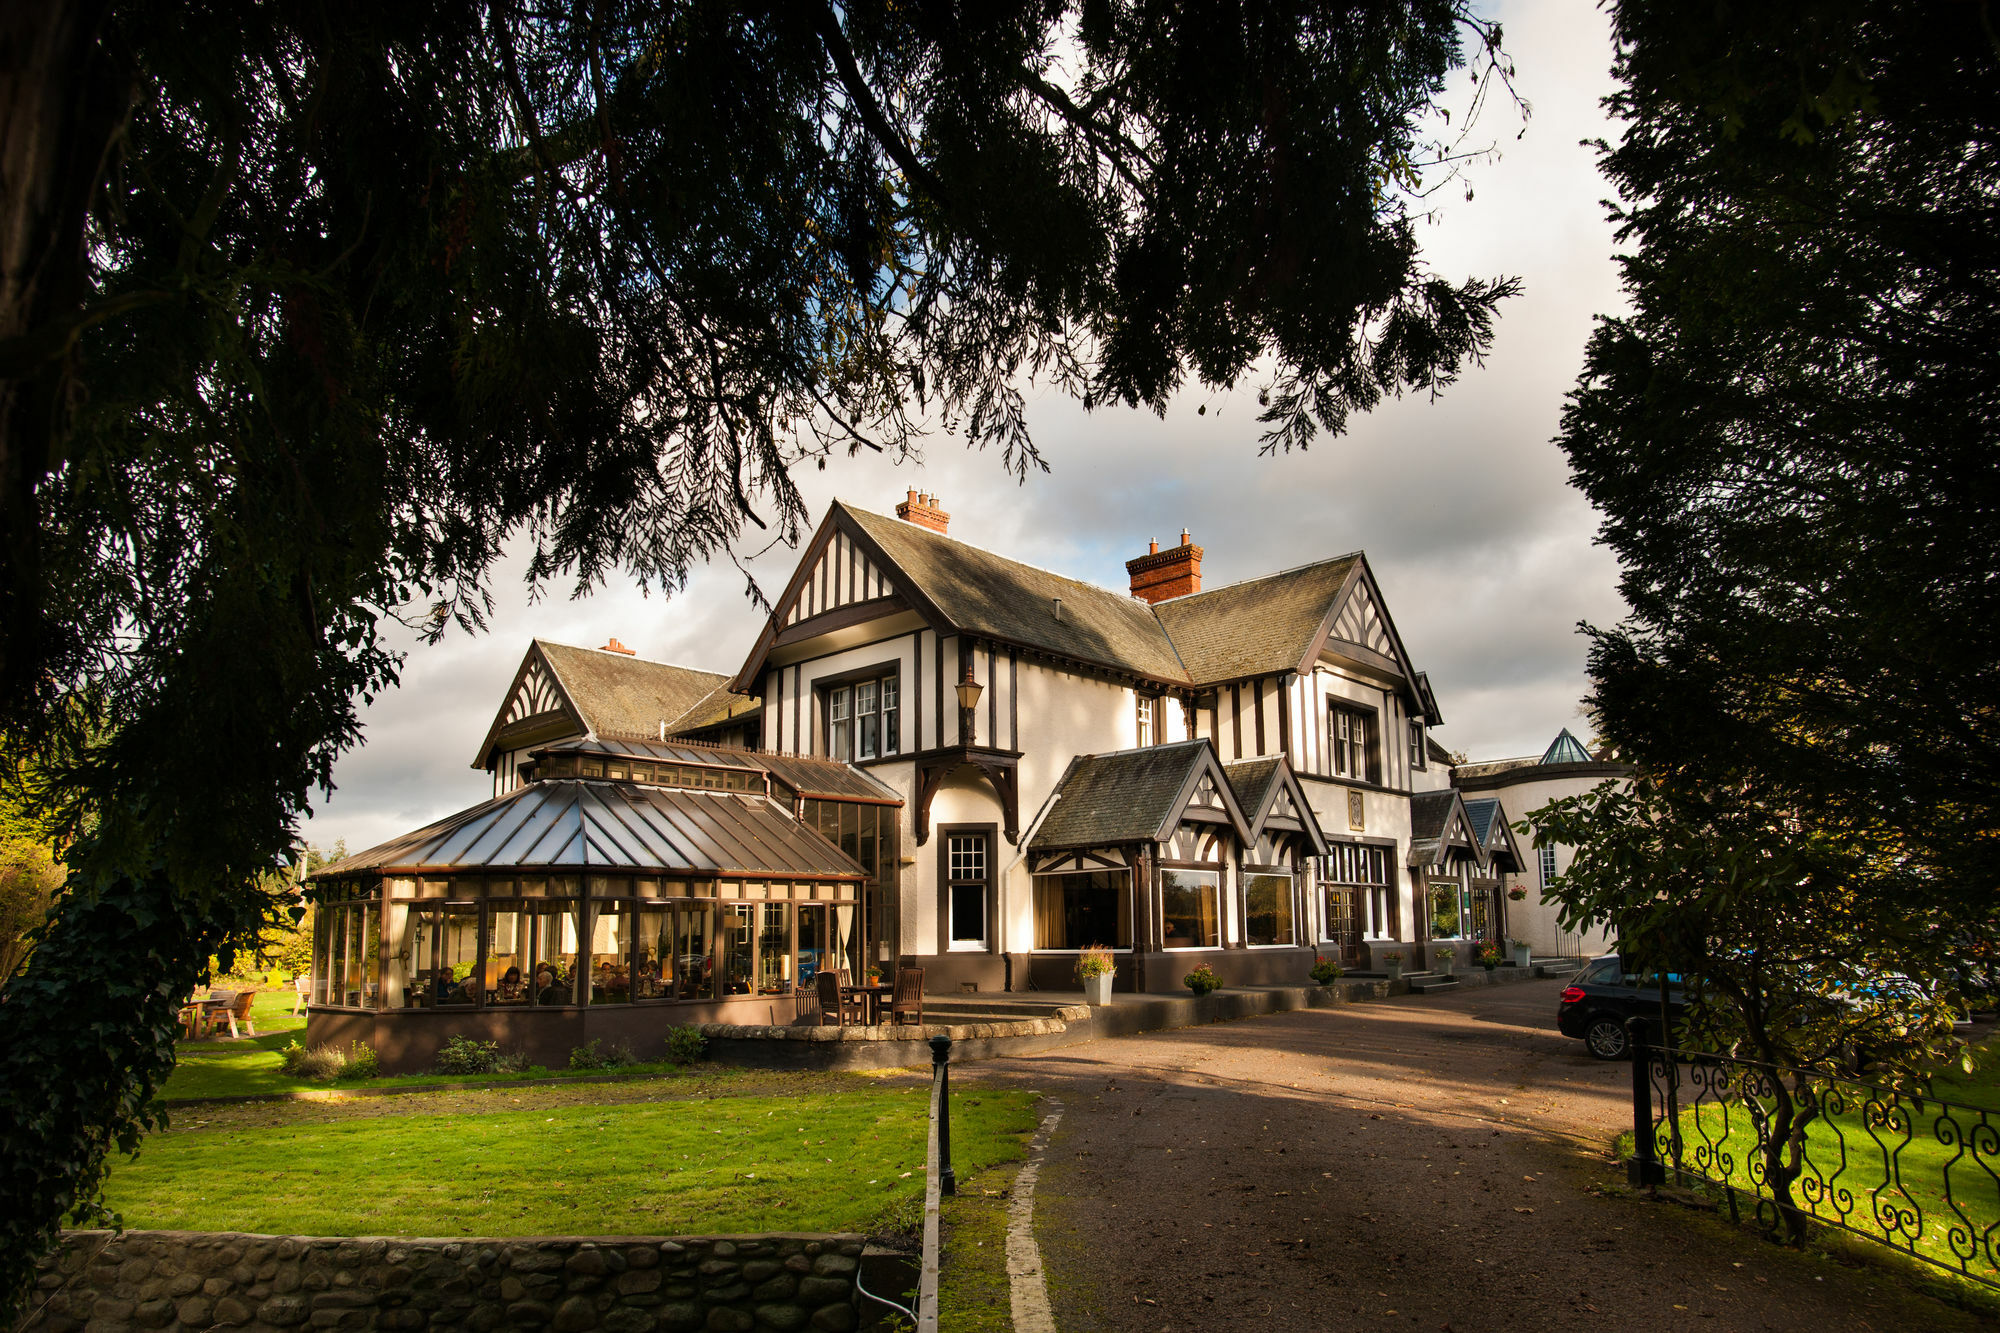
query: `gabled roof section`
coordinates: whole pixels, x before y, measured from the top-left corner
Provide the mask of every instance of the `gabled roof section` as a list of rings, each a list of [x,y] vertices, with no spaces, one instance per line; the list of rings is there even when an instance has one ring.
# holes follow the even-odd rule
[[[471,767],[486,768],[495,749],[514,749],[567,735],[658,737],[662,723],[670,726],[729,679],[717,673],[537,639],[532,641],[510,690]]]
[[[730,680],[725,677],[707,694],[690,706],[687,711],[669,723],[666,734],[670,737],[714,727],[760,712],[761,704],[755,699],[733,692]]]
[[[1205,778],[1220,797],[1224,814],[1240,841],[1249,839],[1249,824],[1210,742],[1205,739],[1096,755],[1079,756],[1072,761],[1055,788],[1059,797],[1034,834],[1029,849],[1036,852],[1168,839]]]
[[[1356,553],[1159,603],[1153,609],[1181,658],[1192,682],[1201,685],[1305,669],[1328,624],[1330,612],[1362,560]]]
[[[835,502],[834,515],[852,525],[910,585],[920,606],[932,607],[941,621],[951,629],[1000,640],[1160,682],[1185,683],[1188,674],[1150,606],[1134,598],[1006,558],[909,523]]]
[[[1455,787],[1414,794],[1411,799],[1412,835],[1409,864],[1420,867],[1442,863],[1454,849],[1464,852],[1483,867],[1487,859],[1474,831],[1461,793]]]
[[[1326,855],[1329,848],[1316,816],[1288,761],[1281,756],[1265,756],[1226,765],[1224,770],[1244,812],[1249,828],[1248,843],[1255,843],[1269,826],[1303,833],[1313,847],[1315,855]]]
[[[1485,860],[1490,863],[1506,862],[1505,869],[1520,872],[1526,864],[1498,799],[1489,797],[1474,797],[1463,800],[1467,818]]]
[[[1559,733],[1541,757],[1539,763],[1545,765],[1568,763],[1593,763],[1593,757],[1580,741],[1565,727]]]
[[[1428,721],[1435,725],[1443,720],[1429,694],[1428,678],[1415,670],[1364,554],[1355,556],[1356,569],[1329,610],[1323,634],[1314,643],[1299,669],[1307,670],[1323,648],[1401,678],[1408,697],[1424,709]]]
[[[573,752],[597,754],[701,767],[742,769],[768,773],[799,797],[864,803],[903,805],[902,798],[891,788],[865,772],[841,761],[818,757],[745,750],[739,748],[680,742],[671,737],[665,742],[572,738],[534,750],[536,756]]]
[[[622,871],[641,874],[866,879],[865,868],[775,802],[760,795],[675,789],[597,780],[536,781],[324,868],[312,877],[325,880],[366,871],[404,870],[419,874],[508,869]]]

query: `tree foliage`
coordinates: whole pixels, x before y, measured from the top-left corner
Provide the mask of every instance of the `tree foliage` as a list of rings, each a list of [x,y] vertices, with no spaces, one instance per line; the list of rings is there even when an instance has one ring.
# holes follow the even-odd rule
[[[1424,267],[1412,227],[1411,190],[1453,154],[1419,132],[1453,70],[1495,77],[1498,33],[1449,0],[1343,4],[741,5],[625,0],[565,11],[500,0],[264,5],[59,0],[0,13],[0,47],[29,53],[0,122],[0,160],[19,165],[0,208],[0,703],[54,773],[52,814],[73,836],[63,910],[0,1011],[0,1290],[15,1290],[59,1217],[95,1199],[108,1149],[135,1146],[170,1060],[174,1009],[214,955],[225,969],[287,905],[265,886],[316,786],[357,736],[355,705],[396,682],[382,622],[405,614],[432,631],[482,623],[487,573],[505,541],[531,543],[533,578],[591,584],[618,566],[669,590],[752,525],[795,539],[805,517],[790,469],[867,447],[906,453],[927,426],[953,428],[1021,472],[1038,465],[1020,390],[1032,374],[1096,403],[1162,404],[1186,380],[1226,386],[1268,364],[1269,444],[1296,447],[1392,393],[1438,390],[1484,351],[1507,279],[1446,280]]]
[[[1991,935],[2000,850],[2000,671],[1995,671],[2000,595],[2000,227],[2000,57],[1985,5],[1918,7],[1812,0],[1740,7],[1626,0],[1613,6],[1621,138],[1601,158],[1618,191],[1627,315],[1600,321],[1561,427],[1576,483],[1604,514],[1603,538],[1619,555],[1630,622],[1592,635],[1593,703],[1600,732],[1644,774],[1643,800],[1597,808],[1643,821],[1630,836],[1600,820],[1595,835],[1617,840],[1633,913],[1830,966],[1819,932],[1857,965],[1940,976],[1946,940]],[[1572,905],[1616,906],[1617,884],[1604,878],[1567,896]],[[1704,855],[1726,876],[1726,892],[1698,870]],[[1754,1029],[1762,1020],[1746,991],[1738,1018]]]

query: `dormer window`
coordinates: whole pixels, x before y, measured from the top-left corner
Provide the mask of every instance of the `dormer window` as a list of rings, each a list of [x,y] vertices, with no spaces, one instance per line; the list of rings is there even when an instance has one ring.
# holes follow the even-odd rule
[[[900,753],[899,679],[894,672],[875,678],[852,681],[828,688],[825,693],[827,756],[847,761],[871,760]]]
[[[1425,721],[1420,718],[1413,718],[1408,721],[1409,744],[1409,762],[1412,770],[1424,770],[1427,766]]]

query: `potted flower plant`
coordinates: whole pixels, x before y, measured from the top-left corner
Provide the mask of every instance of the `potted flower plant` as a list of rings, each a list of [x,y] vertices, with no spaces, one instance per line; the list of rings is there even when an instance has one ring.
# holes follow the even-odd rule
[[[1434,951],[1435,967],[1437,971],[1447,976],[1451,974],[1457,953],[1452,946],[1439,946]]]
[[[1507,891],[1507,896],[1510,901],[1524,901],[1527,895],[1527,888],[1518,885],[1511,888]]]
[[[1403,968],[1404,956],[1400,951],[1390,951],[1383,955],[1384,970],[1389,980],[1394,981],[1401,977]]]
[[[1344,969],[1337,963],[1316,954],[1315,961],[1309,975],[1320,986],[1330,986],[1344,974]]]
[[[1086,1003],[1095,1006],[1109,1005],[1116,963],[1108,946],[1093,945],[1083,951],[1076,964],[1076,972],[1083,989]]]
[[[1531,966],[1532,953],[1530,945],[1525,941],[1509,937],[1508,943],[1514,965],[1518,968],[1526,969]]]
[[[1490,973],[1496,969],[1501,960],[1502,954],[1499,945],[1491,941],[1483,941],[1476,947],[1476,959],[1485,970]]]
[[[1218,988],[1220,983],[1218,976],[1208,964],[1204,963],[1196,967],[1184,977],[1184,983],[1197,997],[1204,996]]]

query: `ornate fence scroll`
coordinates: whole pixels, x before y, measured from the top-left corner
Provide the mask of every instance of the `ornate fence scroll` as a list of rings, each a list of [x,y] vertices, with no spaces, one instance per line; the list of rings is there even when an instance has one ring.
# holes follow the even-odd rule
[[[1741,1221],[1743,1200],[1766,1232],[1799,1234],[1808,1221],[1839,1228],[2000,1290],[2000,1113],[1939,1098],[1907,1096],[1885,1086],[1752,1061],[1640,1044],[1634,1056],[1635,1182],[1704,1181],[1722,1188],[1732,1218]]]

